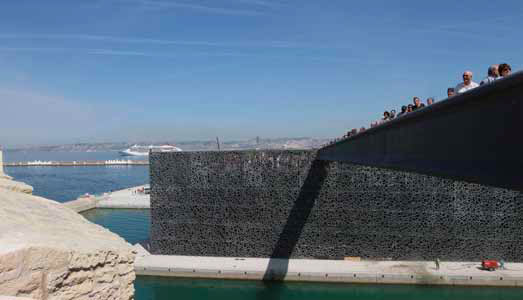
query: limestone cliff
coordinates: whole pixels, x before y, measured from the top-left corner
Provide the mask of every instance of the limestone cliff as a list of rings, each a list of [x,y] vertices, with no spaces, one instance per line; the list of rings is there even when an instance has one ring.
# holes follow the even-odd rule
[[[6,176],[4,174],[4,178],[0,177],[0,189],[5,189],[13,191],[18,192],[29,194],[32,194],[33,190],[31,186],[24,183],[11,180]]]
[[[132,299],[134,292],[133,282],[135,278],[133,265],[135,253],[131,246],[118,236],[99,226],[91,223],[75,212],[54,201],[0,187],[0,296],[15,296],[46,300],[87,299]]]

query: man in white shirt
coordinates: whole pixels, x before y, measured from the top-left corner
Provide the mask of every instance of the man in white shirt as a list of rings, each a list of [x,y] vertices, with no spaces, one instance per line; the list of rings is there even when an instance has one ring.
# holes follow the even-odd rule
[[[479,86],[480,85],[472,81],[473,73],[470,71],[465,71],[463,75],[463,83],[458,84],[455,89],[455,92],[458,94],[464,93],[470,90]]]

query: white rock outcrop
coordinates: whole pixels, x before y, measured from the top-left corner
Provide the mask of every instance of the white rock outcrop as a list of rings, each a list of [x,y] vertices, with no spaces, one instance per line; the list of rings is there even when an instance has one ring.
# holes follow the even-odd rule
[[[3,178],[0,177],[0,189],[5,189],[13,191],[18,192],[29,194],[32,194],[33,190],[33,187],[22,182],[19,182],[11,180],[5,177]]]
[[[119,236],[100,226],[91,223],[78,214],[57,202],[0,187],[0,299],[4,296],[15,296],[46,300],[88,299],[92,300],[133,299],[135,274],[133,265],[136,251]]]

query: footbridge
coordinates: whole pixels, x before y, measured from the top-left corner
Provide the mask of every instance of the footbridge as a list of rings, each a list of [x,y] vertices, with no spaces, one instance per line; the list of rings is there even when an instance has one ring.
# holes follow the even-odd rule
[[[367,166],[379,167],[412,172],[522,191],[523,187],[523,72],[519,72],[491,84],[485,85],[416,111],[327,146],[319,150],[318,157],[320,160],[346,162]]]
[[[297,270],[289,259],[360,259],[376,261],[433,261],[437,258],[443,261],[463,262],[478,261],[487,258],[523,263],[523,191],[523,135],[523,72],[432,105],[318,150],[272,150],[150,153],[151,209],[151,253],[155,255],[202,256],[239,258],[245,257],[265,259],[266,272],[261,275],[264,280],[281,280],[293,273],[304,275],[305,269]],[[322,275],[331,278],[333,273]]]

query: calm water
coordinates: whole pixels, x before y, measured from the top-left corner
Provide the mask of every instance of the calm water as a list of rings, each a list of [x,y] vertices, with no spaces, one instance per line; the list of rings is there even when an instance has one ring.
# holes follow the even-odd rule
[[[35,195],[61,202],[72,200],[85,193],[98,194],[114,190],[118,190],[139,185],[145,184],[149,182],[149,170],[148,166],[94,166],[90,167],[6,167],[5,172],[16,180],[21,181],[33,186]],[[11,162],[41,160],[64,161],[99,160],[121,159],[117,152],[91,152],[87,153],[77,152],[10,152],[8,151],[4,153],[4,162]]]
[[[150,219],[150,210],[124,209],[95,209],[82,213],[83,216],[92,222],[100,225],[119,235],[125,239],[130,243],[134,245],[135,244],[149,239]]]
[[[298,300],[307,300],[311,299],[324,300],[345,300],[350,299],[373,300],[381,299],[400,300],[433,300],[437,299],[458,300],[498,300],[523,299],[523,290],[512,288],[483,288],[447,287],[375,285],[334,284],[306,283],[266,283],[254,281],[171,279],[152,277],[142,277],[137,279],[135,284],[137,300],[205,299],[224,300],[238,300],[242,299],[263,300],[275,299]]]
[[[226,300],[245,299],[298,299],[302,300],[315,299],[396,299],[400,300],[417,299],[480,299],[523,299],[523,290],[506,288],[480,288],[434,287],[378,285],[324,284],[299,283],[269,284],[253,281],[204,280],[140,277],[135,282],[136,300],[206,299]],[[6,172],[17,180],[28,183],[35,188],[34,194],[62,202],[74,199],[79,195],[86,193],[95,194],[140,185],[148,182],[148,167],[137,166],[127,167],[34,167],[6,168]],[[83,213],[84,217],[118,234],[133,244],[148,239],[149,235],[150,217],[149,210],[130,210],[98,209]],[[58,161],[118,159],[119,155],[115,152],[99,153],[15,152],[8,152],[3,154],[5,161],[53,160]]]

